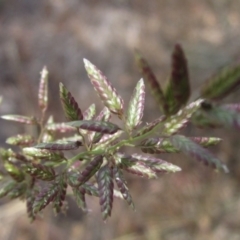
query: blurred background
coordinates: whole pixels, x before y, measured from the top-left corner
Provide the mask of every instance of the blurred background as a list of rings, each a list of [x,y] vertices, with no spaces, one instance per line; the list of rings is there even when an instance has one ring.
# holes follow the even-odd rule
[[[232,0],[198,1],[185,0],[179,1],[150,0],[146,1],[132,0],[67,0],[23,0],[19,1],[9,0],[0,0],[0,93],[3,97],[3,102],[0,107],[0,114],[20,114],[37,115],[37,93],[40,70],[46,65],[50,73],[50,104],[49,111],[55,115],[56,121],[63,121],[64,117],[59,100],[58,87],[59,82],[63,82],[72,93],[83,110],[95,101],[99,111],[102,106],[87,77],[83,64],[82,59],[87,58],[102,70],[117,89],[127,104],[135,85],[141,77],[135,65],[133,54],[134,48],[139,49],[149,61],[162,85],[165,82],[170,71],[170,55],[175,43],[181,43],[188,58],[192,92],[196,96],[203,81],[223,66],[240,60],[240,2]],[[224,137],[224,141],[212,151],[230,167],[230,173],[225,175],[214,171],[189,158],[182,156],[159,156],[181,166],[183,172],[161,176],[158,180],[149,180],[127,175],[128,182],[136,207],[136,212],[132,211],[125,202],[115,199],[112,216],[106,223],[102,222],[98,200],[93,197],[88,199],[88,206],[92,211],[87,215],[79,210],[73,200],[68,199],[69,208],[66,215],[54,216],[51,209],[46,208],[42,218],[30,224],[25,211],[25,204],[19,201],[9,202],[4,198],[0,203],[0,240],[82,240],[186,240],[199,239],[224,240],[238,240],[240,235],[240,160],[240,143],[239,133],[235,131],[218,130],[204,131],[190,128],[187,134],[193,136],[199,135]],[[8,122],[0,121],[0,145],[5,146],[6,137],[24,132],[25,127]],[[144,121],[151,121],[160,115],[158,109],[148,91],[147,95]],[[224,102],[240,102],[239,91],[226,98]]]

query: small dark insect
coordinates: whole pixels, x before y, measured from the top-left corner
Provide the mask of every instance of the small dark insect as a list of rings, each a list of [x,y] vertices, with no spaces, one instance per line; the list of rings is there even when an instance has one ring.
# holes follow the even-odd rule
[[[201,103],[201,107],[202,109],[207,111],[208,110],[212,109],[212,104],[206,101],[205,101]]]

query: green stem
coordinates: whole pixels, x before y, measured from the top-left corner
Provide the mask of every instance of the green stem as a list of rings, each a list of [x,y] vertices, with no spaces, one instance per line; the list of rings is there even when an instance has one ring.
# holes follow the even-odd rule
[[[128,128],[127,124],[127,120],[125,115],[123,113],[122,118],[124,126],[124,129],[127,134],[130,139],[131,137],[131,133]]]
[[[124,140],[123,140],[112,146],[106,149],[88,151],[82,152],[78,154],[72,158],[68,160],[68,162],[67,167],[71,166],[74,162],[78,160],[87,155],[87,156],[92,155],[99,155],[103,154],[107,152],[114,152],[120,148],[124,146],[129,146],[133,147],[134,146],[133,144],[134,142],[143,140],[147,137],[151,135],[161,127],[164,123],[165,122],[161,122],[155,126],[152,130],[140,136],[134,137],[136,138],[131,138]]]
[[[76,155],[70,159],[68,161],[67,166],[71,166],[74,162],[84,157],[85,156],[96,155],[100,155],[105,152],[103,151],[105,150],[94,150],[96,151],[92,150],[94,151],[85,151],[80,153]]]
[[[41,114],[41,118],[39,123],[40,127],[40,132],[37,142],[38,144],[41,143],[42,138],[45,131],[44,123],[46,110],[43,110]]]

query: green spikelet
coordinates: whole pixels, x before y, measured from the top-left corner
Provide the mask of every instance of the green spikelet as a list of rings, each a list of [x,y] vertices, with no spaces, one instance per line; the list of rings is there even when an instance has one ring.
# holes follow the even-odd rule
[[[237,66],[233,67],[229,66],[224,68],[218,73],[214,76],[205,82],[205,83],[202,87],[201,92],[201,96],[204,98],[211,100],[220,100],[225,97],[230,93],[237,89],[239,87],[240,83],[240,66]]]
[[[203,162],[204,164],[212,166],[218,170],[220,170],[226,173],[229,172],[229,171],[226,165],[222,163],[221,162],[218,158],[214,156],[206,149],[202,147],[196,143],[189,139],[184,136],[180,135],[175,135],[170,138],[173,145],[175,147],[187,155],[191,156],[196,159]]]
[[[145,99],[145,87],[143,79],[141,79],[138,83],[131,98],[128,108],[126,124],[129,131],[131,131],[138,126],[141,122],[141,121],[143,114]]]
[[[62,83],[61,82],[59,86],[60,90],[60,97],[64,111],[65,114],[67,119],[71,121],[80,120],[84,119],[83,118],[83,115],[77,103],[72,95]]]
[[[4,167],[9,174],[14,180],[18,182],[22,182],[23,181],[25,177],[23,172],[17,167],[11,163],[7,162],[5,162]]]

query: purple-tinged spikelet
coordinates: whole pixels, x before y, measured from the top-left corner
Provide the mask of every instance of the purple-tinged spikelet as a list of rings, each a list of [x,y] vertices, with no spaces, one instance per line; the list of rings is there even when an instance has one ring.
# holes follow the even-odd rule
[[[95,90],[98,94],[105,106],[108,107],[111,112],[120,116],[123,114],[123,99],[117,94],[116,90],[103,74],[103,73],[95,67],[92,63],[85,59],[84,58],[84,62],[86,70],[93,86]]]
[[[133,94],[129,103],[128,109],[127,116],[126,124],[129,131],[131,131],[138,126],[141,122],[141,120],[143,115],[145,99],[145,87],[143,79],[141,79],[136,86]]]
[[[70,121],[82,120],[83,119],[83,115],[82,112],[77,103],[72,95],[62,83],[61,82],[59,86],[60,90],[60,97],[66,118]]]
[[[157,79],[149,65],[147,61],[140,53],[136,51],[135,56],[136,62],[139,69],[145,81],[151,92],[151,93],[155,100],[157,104],[160,108],[163,113],[167,112],[166,111],[166,109],[165,98],[162,90],[160,84]]]
[[[87,181],[98,171],[101,166],[103,162],[103,156],[99,155],[100,156],[97,156],[87,165],[78,178],[78,183],[79,181],[78,185],[84,184]]]
[[[78,121],[68,122],[67,125],[74,127],[91,131],[100,132],[98,133],[112,134],[116,133],[116,132],[121,129],[116,125],[112,123],[108,122],[99,121],[85,120],[81,120],[83,121]]]
[[[98,188],[99,196],[99,201],[100,203],[103,220],[105,220],[109,217],[111,216],[112,207],[113,201],[113,191],[114,187],[113,180],[113,168],[106,165],[105,166],[101,168],[98,172],[97,177]]]
[[[113,171],[114,171],[114,175],[115,181],[123,197],[132,208],[134,209],[134,204],[132,200],[132,198],[129,192],[128,188],[126,184],[126,182],[120,169],[116,167],[115,167]]]

